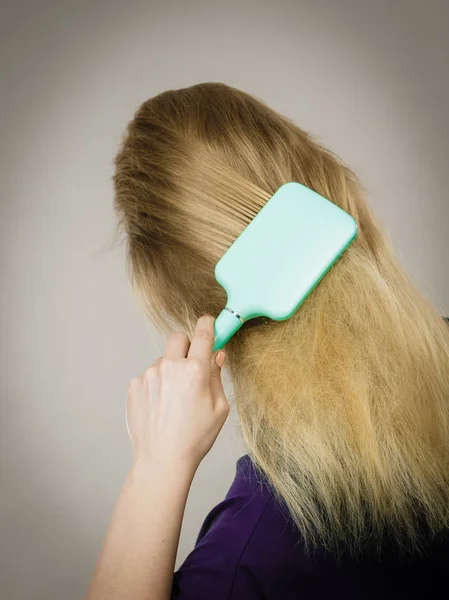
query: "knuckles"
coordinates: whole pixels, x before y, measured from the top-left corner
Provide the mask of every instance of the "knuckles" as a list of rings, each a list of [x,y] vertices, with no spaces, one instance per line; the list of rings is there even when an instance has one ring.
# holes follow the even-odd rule
[[[202,362],[198,359],[189,359],[186,365],[187,371],[191,376],[196,377],[203,375],[204,368]]]
[[[146,379],[151,379],[158,375],[158,365],[156,364],[152,364],[152,365],[146,368],[142,376]]]
[[[173,373],[175,366],[175,360],[163,357],[159,360],[158,364],[159,374],[163,377],[169,376]]]
[[[202,375],[204,368],[203,363],[198,359],[194,358],[186,360],[185,359],[177,360],[163,357],[158,360],[157,366],[160,376],[164,378],[171,376],[175,373],[179,374],[183,372],[189,376],[193,376],[193,377]]]
[[[143,383],[144,381],[159,377],[164,379],[173,376],[174,374],[179,375],[183,373],[190,377],[196,378],[194,377],[200,378],[206,375],[206,365],[200,359],[196,358],[177,360],[172,358],[160,357],[153,364],[146,368],[142,375],[131,380],[130,388],[134,389]]]

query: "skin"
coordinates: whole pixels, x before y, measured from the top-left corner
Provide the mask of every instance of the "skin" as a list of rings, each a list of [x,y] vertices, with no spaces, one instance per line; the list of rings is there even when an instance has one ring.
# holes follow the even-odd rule
[[[198,320],[192,341],[184,333],[174,332],[168,336],[163,354],[141,376],[131,380],[126,401],[126,419],[133,452],[133,460],[115,507],[87,595],[85,600],[169,600],[182,520],[189,489],[198,466],[213,444],[229,413],[229,406],[224,393],[221,378],[221,368],[224,358],[224,351],[212,352],[214,340],[214,317],[205,314]]]

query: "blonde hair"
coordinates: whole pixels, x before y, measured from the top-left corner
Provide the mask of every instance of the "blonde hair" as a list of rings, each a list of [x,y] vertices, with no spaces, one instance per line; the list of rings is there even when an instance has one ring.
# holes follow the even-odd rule
[[[115,204],[127,241],[131,281],[140,295],[149,320],[161,331],[177,325],[191,335],[197,319],[203,314],[219,315],[227,296],[214,277],[214,265],[282,183],[297,180],[337,204],[357,220],[358,237],[291,318],[281,322],[258,318],[245,323],[225,347],[240,424],[248,453],[298,527],[307,545],[334,551],[342,547],[356,554],[372,542],[378,548],[386,535],[392,535],[404,550],[421,551],[423,529],[433,536],[449,527],[449,329],[430,302],[418,291],[401,268],[386,237],[364,199],[362,187],[352,171],[295,124],[250,95],[221,83],[204,83],[181,89],[167,91],[143,103],[130,121],[115,160]]]

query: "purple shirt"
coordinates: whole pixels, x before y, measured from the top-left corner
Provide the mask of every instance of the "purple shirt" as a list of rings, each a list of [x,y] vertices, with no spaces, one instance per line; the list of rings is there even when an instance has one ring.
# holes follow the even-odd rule
[[[249,457],[245,455],[238,460],[236,476],[224,500],[211,511],[203,523],[194,548],[174,576],[171,600],[283,600],[356,599],[360,600],[381,599],[445,598],[449,593],[449,542],[447,538],[433,545],[426,556],[412,560],[399,557],[394,545],[385,551],[380,561],[368,556],[358,561],[343,557],[337,566],[335,560],[318,553],[307,556],[298,531],[274,497],[272,490],[257,474]]]

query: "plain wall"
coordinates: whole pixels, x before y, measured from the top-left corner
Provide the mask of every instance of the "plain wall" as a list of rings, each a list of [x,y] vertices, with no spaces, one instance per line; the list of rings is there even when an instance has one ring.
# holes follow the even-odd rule
[[[293,119],[338,154],[358,173],[368,190],[369,201],[389,233],[408,272],[444,313],[449,314],[449,207],[447,183],[449,147],[449,5],[446,1],[332,0],[191,2],[16,0],[0,7],[1,119],[0,201],[1,334],[0,529],[0,598],[7,600],[75,600],[83,597],[131,457],[124,419],[124,403],[128,382],[160,355],[162,341],[149,334],[128,290],[123,246],[113,245],[115,224],[112,206],[112,160],[125,126],[140,102],[161,91],[204,81],[221,81],[246,90]],[[186,556],[209,509],[223,497],[233,478],[236,459],[244,452],[231,417],[213,450],[200,467],[187,506],[177,564]]]

